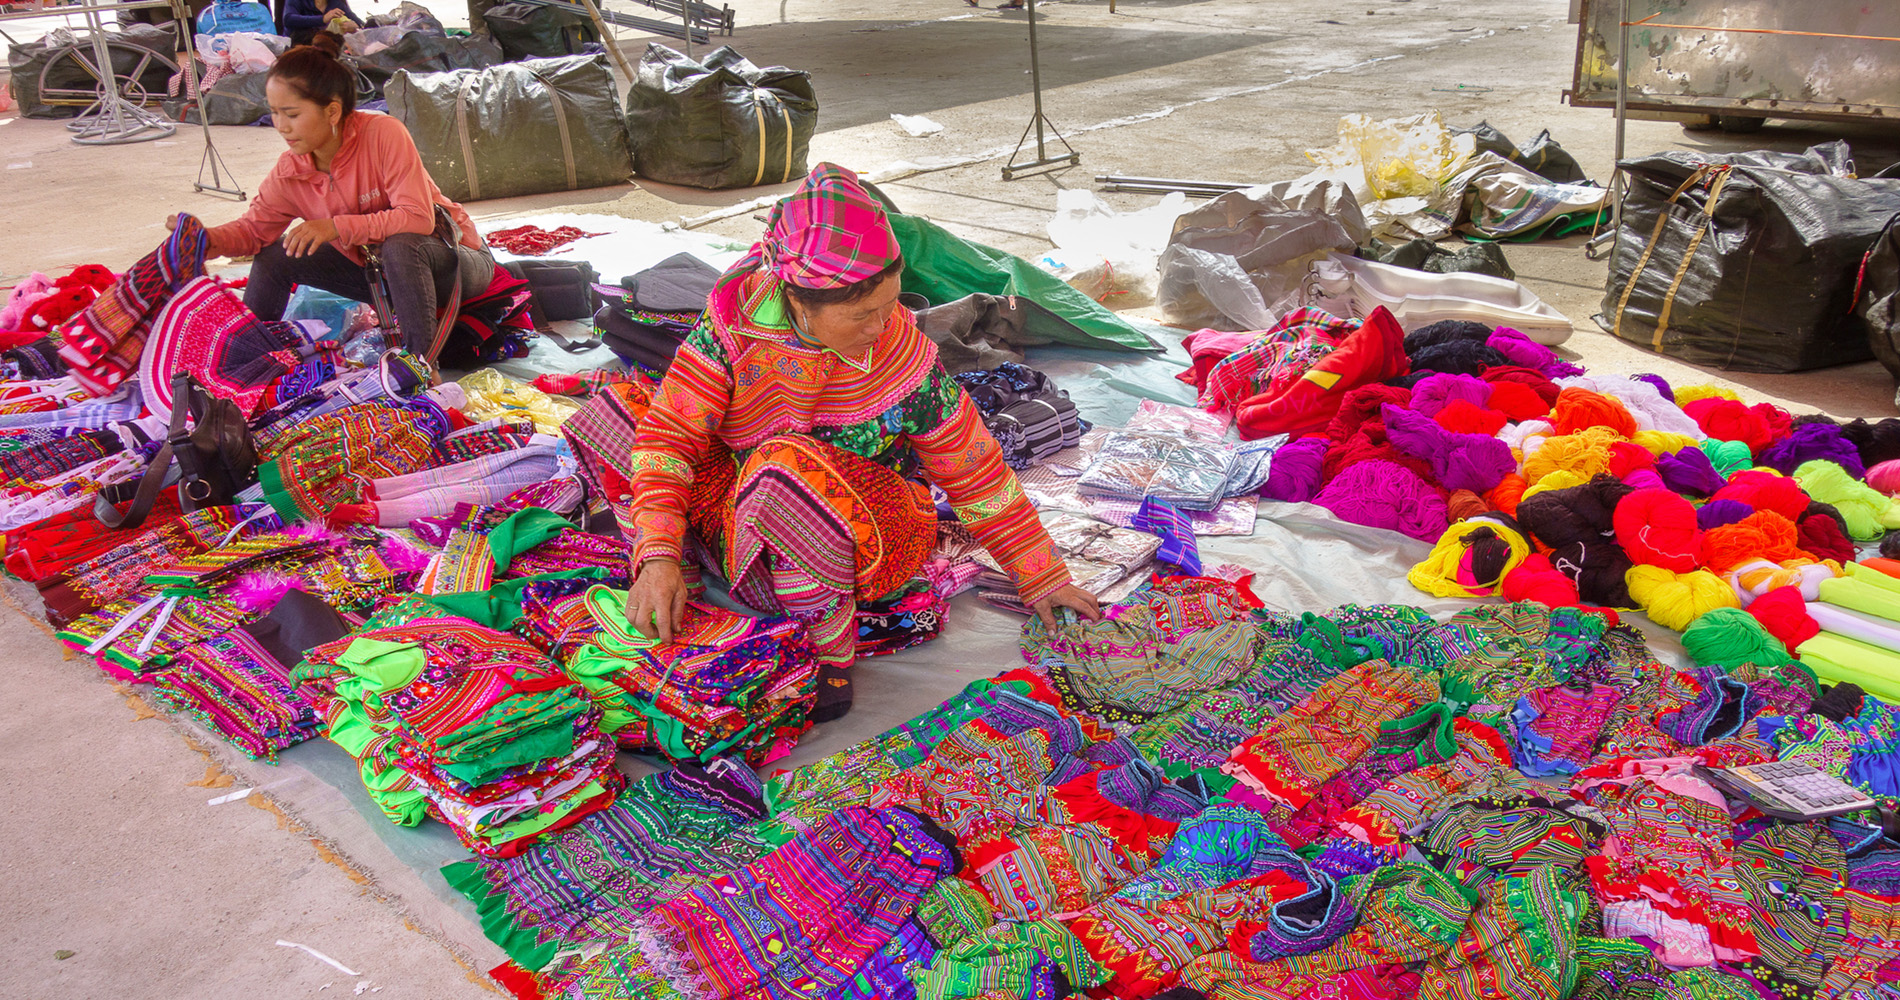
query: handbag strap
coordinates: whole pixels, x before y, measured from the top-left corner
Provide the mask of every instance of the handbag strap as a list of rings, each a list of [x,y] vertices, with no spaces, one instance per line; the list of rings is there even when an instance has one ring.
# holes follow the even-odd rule
[[[181,371],[174,375],[171,416],[166,439],[147,467],[127,511],[123,515],[107,499],[102,490],[95,498],[94,518],[109,529],[137,529],[146,520],[168,480],[177,446],[186,440],[186,414],[196,388],[195,382],[188,373]]]

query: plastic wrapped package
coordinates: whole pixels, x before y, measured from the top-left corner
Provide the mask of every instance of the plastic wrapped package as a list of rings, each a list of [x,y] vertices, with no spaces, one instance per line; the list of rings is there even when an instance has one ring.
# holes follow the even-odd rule
[[[1084,497],[1104,497],[1126,499],[1157,497],[1185,510],[1210,511],[1223,499],[1235,448],[1228,443],[1189,438],[1174,432],[1120,432],[1110,433],[1078,481],[1078,492]]]
[[[1145,306],[1154,300],[1158,258],[1169,241],[1173,224],[1188,206],[1186,196],[1178,192],[1168,194],[1157,204],[1132,212],[1118,212],[1096,194],[1085,189],[1065,189],[1057,192],[1057,211],[1046,228],[1055,248],[1037,262],[1069,284],[1099,301],[1122,307]]]
[[[534,422],[537,432],[544,434],[558,434],[565,420],[580,409],[580,403],[565,398],[551,396],[524,383],[513,380],[491,369],[482,369],[465,376],[457,381],[467,400],[460,408],[470,419],[478,422],[504,416],[529,418]]]
[[[1476,152],[1475,137],[1448,129],[1436,110],[1405,118],[1375,121],[1362,114],[1344,115],[1339,124],[1339,142],[1331,148],[1308,150],[1306,155],[1318,168],[1306,177],[1335,179],[1351,187],[1373,235],[1388,233],[1434,238],[1445,234],[1456,220],[1462,189],[1447,184]]]

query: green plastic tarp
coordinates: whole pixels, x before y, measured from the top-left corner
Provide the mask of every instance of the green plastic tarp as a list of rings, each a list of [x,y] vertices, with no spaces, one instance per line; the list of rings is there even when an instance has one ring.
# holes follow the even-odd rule
[[[1026,332],[1060,343],[1079,347],[1117,350],[1154,351],[1163,349],[1143,333],[1094,300],[1026,260],[994,248],[966,241],[925,219],[892,211],[888,217],[904,254],[903,290],[924,296],[933,306],[951,302],[974,293],[1027,296],[1068,323],[1031,321]]]

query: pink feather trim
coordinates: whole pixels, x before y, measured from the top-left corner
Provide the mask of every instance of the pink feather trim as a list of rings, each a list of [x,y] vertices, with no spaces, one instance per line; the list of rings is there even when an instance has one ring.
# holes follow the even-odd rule
[[[425,571],[433,558],[432,553],[417,547],[396,536],[386,536],[379,548],[379,554],[387,565],[401,573],[417,573]]]
[[[240,576],[227,591],[227,596],[239,609],[252,613],[265,613],[271,610],[285,594],[294,589],[302,589],[299,580],[283,573],[270,570],[260,570]]]

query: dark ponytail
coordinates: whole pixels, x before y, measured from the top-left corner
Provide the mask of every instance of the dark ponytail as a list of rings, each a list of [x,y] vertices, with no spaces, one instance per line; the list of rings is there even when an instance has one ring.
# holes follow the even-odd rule
[[[354,110],[356,97],[356,80],[354,72],[339,60],[341,45],[334,35],[320,31],[309,44],[293,47],[280,57],[269,72],[269,77],[283,81],[300,97],[311,101],[321,108],[333,102],[340,103],[344,118]]]

